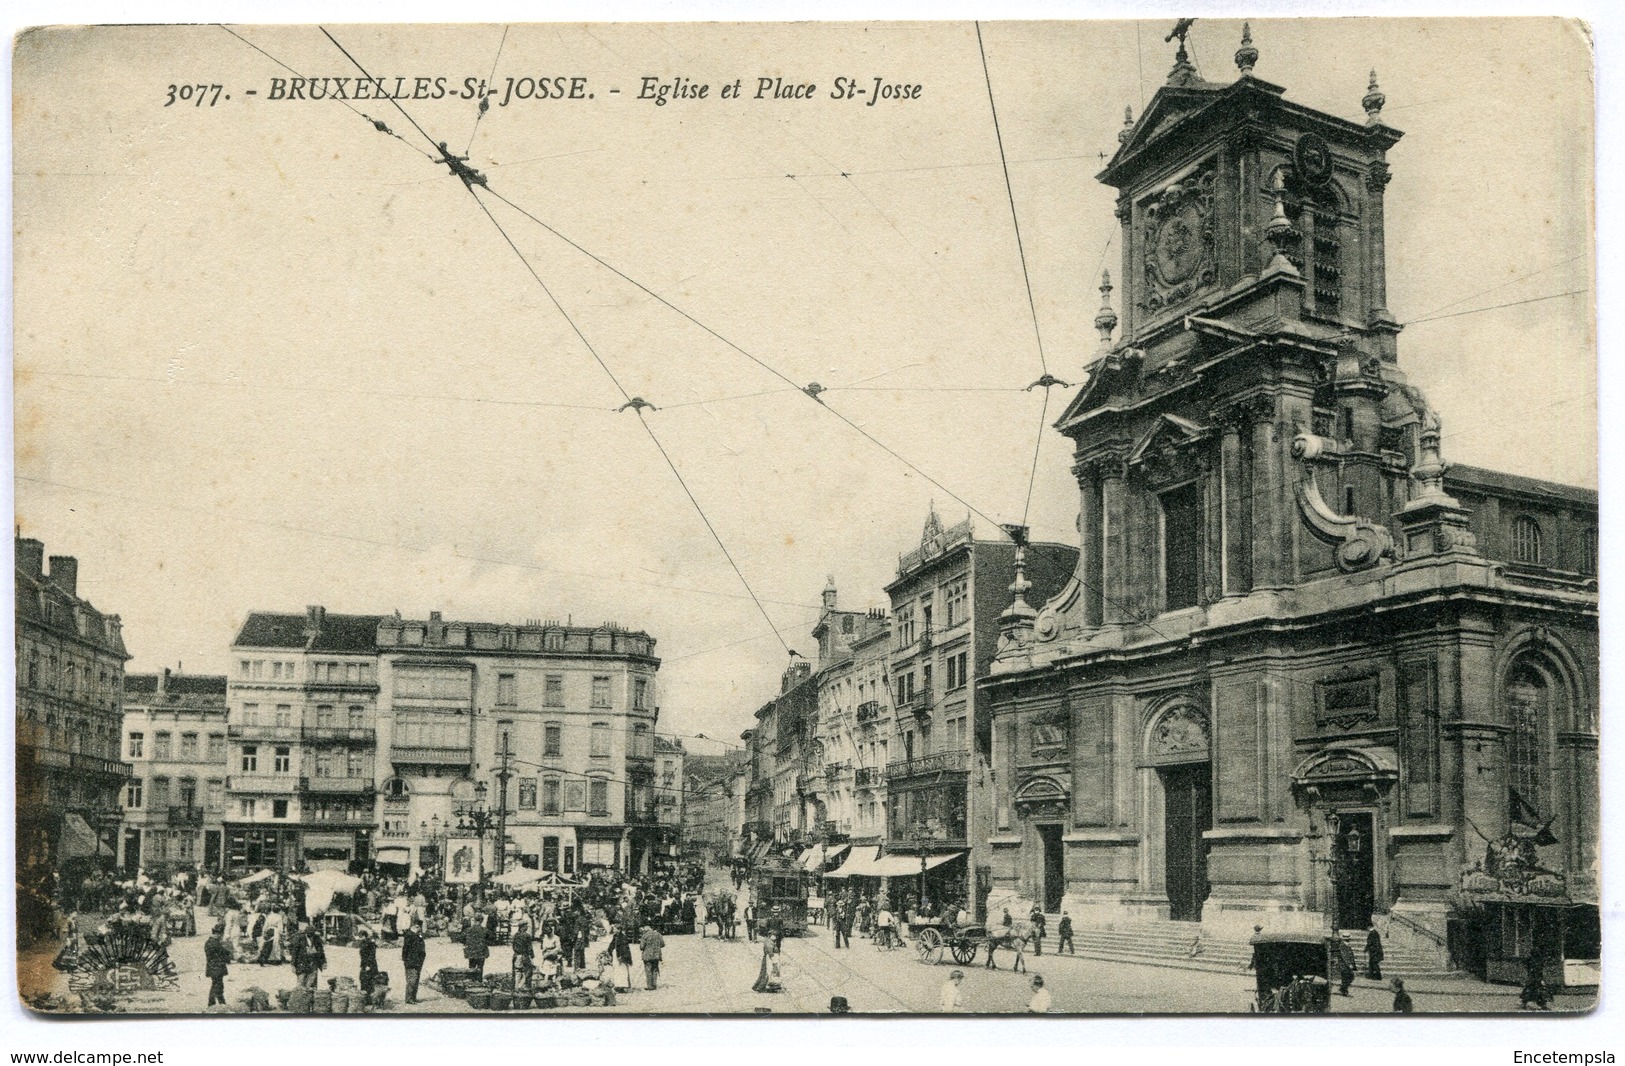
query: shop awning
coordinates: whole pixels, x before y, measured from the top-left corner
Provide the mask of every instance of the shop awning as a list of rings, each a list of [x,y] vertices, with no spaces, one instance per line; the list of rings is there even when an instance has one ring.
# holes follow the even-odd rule
[[[835,844],[833,845],[817,845],[804,852],[800,859],[801,864],[806,870],[816,873],[846,850],[847,844]]]
[[[377,847],[375,854],[376,861],[383,864],[408,865],[410,861],[411,853],[410,847],[396,846]]]
[[[853,848],[843,864],[839,869],[829,872],[825,876],[831,878],[842,878],[854,876],[882,876],[871,871],[879,849],[873,846],[861,846]]]
[[[62,858],[75,858],[91,856],[106,856],[112,854],[83,817],[77,813],[69,812],[64,819],[60,845],[60,854]]]
[[[905,854],[893,854],[880,857],[873,863],[874,871],[867,876],[883,876],[887,877],[916,876],[922,872],[921,856]],[[924,870],[928,871],[964,855],[964,851],[941,854],[929,854],[924,857]]]

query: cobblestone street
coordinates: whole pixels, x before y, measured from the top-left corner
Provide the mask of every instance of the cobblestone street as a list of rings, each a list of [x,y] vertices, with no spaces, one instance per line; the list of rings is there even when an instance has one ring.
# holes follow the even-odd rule
[[[854,1012],[937,1013],[941,987],[956,967],[966,973],[960,996],[966,1011],[974,1013],[1023,1013],[1031,995],[1030,974],[1044,974],[1057,1014],[1247,1013],[1254,980],[1249,972],[1226,973],[1049,955],[1027,957],[1028,974],[1010,972],[1011,954],[1000,952],[998,970],[986,970],[983,955],[973,965],[923,964],[911,945],[884,952],[860,937],[850,949],[834,949],[831,930],[815,926],[806,937],[785,939],[785,992],[762,995],[751,990],[761,959],[760,943],[688,936],[669,936],[658,990],[644,990],[641,964],[634,963],[635,992],[621,995],[615,1006],[520,1012],[514,1016],[557,1014],[823,1014],[832,996],[845,996]],[[1408,981],[1418,1013],[1517,1012],[1518,989],[1460,976]],[[202,1012],[209,982],[202,974],[202,937],[177,939],[170,954],[181,974],[177,989],[134,995],[125,1002],[131,1013]],[[466,1002],[423,986],[418,1005],[401,1003],[404,978],[397,950],[383,949],[378,960],[390,979],[390,1014],[468,1013]],[[270,993],[295,984],[291,967],[236,963],[225,981],[229,1002],[256,985]],[[1332,1013],[1388,1013],[1392,995],[1377,983],[1360,978],[1348,998],[1333,996]],[[463,964],[459,946],[443,938],[430,939],[424,975]],[[359,961],[354,947],[330,946],[325,978],[358,975]],[[1594,1001],[1590,994],[1569,993],[1556,998],[1556,1011],[1583,1011]],[[493,949],[486,972],[506,973],[512,956],[505,946]],[[588,954],[593,958],[607,943],[599,940]]]

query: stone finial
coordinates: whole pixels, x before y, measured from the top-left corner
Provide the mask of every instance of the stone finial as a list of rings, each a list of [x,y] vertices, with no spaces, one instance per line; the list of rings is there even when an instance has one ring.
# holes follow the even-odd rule
[[[1275,203],[1273,216],[1264,229],[1264,236],[1274,249],[1274,254],[1266,269],[1269,273],[1281,272],[1296,275],[1300,273],[1287,257],[1286,249],[1290,241],[1296,234],[1296,229],[1286,215],[1282,190],[1278,185],[1275,191]]]
[[[1259,51],[1254,47],[1250,32],[1250,23],[1244,22],[1242,30],[1241,45],[1234,55],[1234,60],[1242,76],[1250,76],[1259,57]]]
[[[1102,348],[1110,348],[1112,335],[1118,324],[1118,318],[1111,304],[1110,295],[1113,290],[1109,270],[1103,270],[1099,290],[1102,296],[1102,303],[1093,324],[1100,334]]]
[[[1367,93],[1362,99],[1362,106],[1366,113],[1368,125],[1381,125],[1380,113],[1386,102],[1385,96],[1379,89],[1375,69],[1371,70]]]
[[[1131,106],[1125,106],[1124,119],[1124,124],[1118,135],[1119,144],[1126,144],[1132,135],[1134,124],[1134,120]]]

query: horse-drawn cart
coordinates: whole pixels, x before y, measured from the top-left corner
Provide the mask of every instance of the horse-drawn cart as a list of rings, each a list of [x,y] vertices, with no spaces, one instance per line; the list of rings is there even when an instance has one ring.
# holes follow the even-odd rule
[[[990,953],[996,949],[1016,950],[1024,935],[1019,930],[1005,929],[993,932],[982,926],[965,926],[945,928],[934,925],[927,925],[917,928],[916,947],[922,961],[932,964],[939,963],[945,954],[950,954],[955,962],[966,966],[976,959],[979,952],[984,950]]]

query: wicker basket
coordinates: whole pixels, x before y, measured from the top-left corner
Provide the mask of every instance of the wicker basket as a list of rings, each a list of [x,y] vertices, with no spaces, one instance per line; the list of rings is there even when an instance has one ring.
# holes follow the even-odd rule
[[[333,992],[325,989],[316,989],[313,995],[313,1012],[319,1014],[330,1014],[333,1010]]]
[[[493,989],[490,994],[490,1009],[494,1011],[506,1011],[512,1008],[513,1000],[513,993],[502,989]]]
[[[490,1009],[491,994],[489,990],[479,987],[470,987],[467,993],[468,1006],[474,1010],[485,1010]]]

